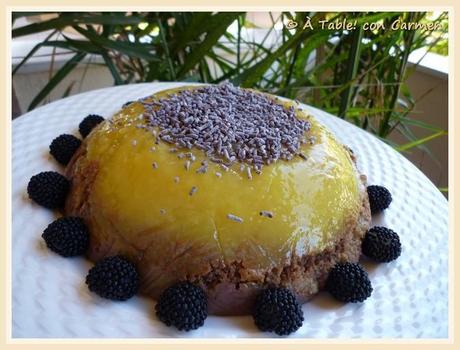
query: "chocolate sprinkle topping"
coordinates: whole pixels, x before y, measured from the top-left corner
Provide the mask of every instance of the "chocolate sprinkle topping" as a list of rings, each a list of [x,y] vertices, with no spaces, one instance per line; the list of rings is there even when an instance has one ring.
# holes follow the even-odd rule
[[[268,217],[269,218],[273,218],[273,213],[269,211],[264,211],[266,210],[260,212],[260,216]]]
[[[190,191],[189,194],[191,196],[197,191],[197,187],[195,186],[193,186]]]
[[[260,171],[264,164],[270,164],[279,159],[288,160],[292,159],[298,152],[305,133],[310,129],[310,123],[305,120],[298,119],[294,107],[286,108],[272,99],[262,94],[236,87],[229,83],[224,83],[217,85],[212,85],[194,90],[184,90],[153,103],[147,99],[141,100],[146,110],[145,117],[150,127],[159,127],[158,139],[177,147],[190,149],[195,147],[204,151],[212,162],[222,161],[228,166],[237,161],[250,164],[256,169]]]
[[[229,213],[228,215],[227,213],[227,218],[231,220],[236,222],[241,223],[243,222],[243,219],[242,218],[235,215]]]

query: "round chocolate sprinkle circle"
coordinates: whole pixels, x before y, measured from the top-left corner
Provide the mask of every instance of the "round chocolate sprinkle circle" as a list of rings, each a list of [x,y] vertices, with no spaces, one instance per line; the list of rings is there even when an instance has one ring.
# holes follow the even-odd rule
[[[148,99],[141,100],[146,111],[144,116],[147,120],[149,126],[160,130],[156,137],[161,140],[177,147],[190,149],[195,147],[204,151],[212,162],[222,161],[228,166],[237,161],[250,164],[259,172],[264,164],[270,164],[279,159],[290,160],[299,153],[300,145],[306,142],[306,133],[310,128],[310,122],[297,118],[294,107],[287,108],[265,95],[236,87],[229,83],[223,83],[218,85],[211,85],[193,90],[184,90],[153,102]]]

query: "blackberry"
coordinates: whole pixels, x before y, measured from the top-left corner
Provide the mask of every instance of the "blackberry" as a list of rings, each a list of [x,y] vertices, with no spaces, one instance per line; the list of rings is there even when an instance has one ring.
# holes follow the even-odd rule
[[[207,307],[207,300],[205,292],[199,287],[189,282],[181,282],[166,289],[159,298],[155,308],[157,317],[168,326],[173,326],[182,331],[188,331],[196,329],[202,326],[208,314]]]
[[[45,171],[31,177],[27,187],[27,191],[30,198],[38,204],[49,209],[54,209],[63,207],[65,202],[66,197],[70,187],[70,183],[69,180],[59,173],[52,171]]]
[[[389,207],[389,206],[392,201],[392,197],[390,192],[385,187],[376,185],[369,185],[367,189],[371,211],[372,214],[378,213]]]
[[[122,108],[124,108],[128,106],[134,102],[135,101],[129,101],[125,103],[122,105]]]
[[[373,290],[367,273],[359,264],[346,262],[346,263],[337,263],[330,272],[326,282],[326,290],[330,293],[337,299],[344,302],[362,302],[370,296]]]
[[[389,262],[394,260],[400,256],[401,252],[401,245],[398,234],[392,230],[384,227],[376,226],[367,231],[362,243],[362,250],[363,254],[378,262]]]
[[[67,165],[74,154],[81,145],[81,140],[76,137],[72,135],[66,134],[62,134],[56,138],[52,141],[49,147],[50,153],[59,163],[63,165]]]
[[[45,241],[48,248],[62,256],[67,257],[75,256],[83,254],[87,248],[89,243],[89,234],[86,226],[82,218],[76,217],[62,217],[51,223],[43,232],[42,237]]]
[[[94,114],[89,115],[83,119],[79,125],[79,131],[83,138],[85,138],[92,130],[92,129],[105,120],[102,116]]]
[[[269,288],[264,290],[257,296],[253,313],[254,320],[257,327],[262,331],[274,332],[279,335],[287,335],[299,329],[302,325],[304,319],[301,307],[296,298],[291,291],[285,288]]]
[[[118,255],[104,258],[95,264],[95,266],[90,269],[88,274],[86,277],[86,283],[88,286],[90,291],[94,292],[100,296],[107,299],[122,301],[127,300],[137,293],[139,285],[139,277],[137,272],[135,266],[123,257]]]

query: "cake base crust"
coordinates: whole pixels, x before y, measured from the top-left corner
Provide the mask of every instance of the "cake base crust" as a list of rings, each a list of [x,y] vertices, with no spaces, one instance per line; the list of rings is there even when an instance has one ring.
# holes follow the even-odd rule
[[[169,245],[160,239],[146,246],[132,246],[128,241],[122,246],[124,239],[114,226],[111,233],[116,239],[106,236],[92,235],[89,250],[87,254],[89,259],[96,262],[106,256],[121,253],[127,255],[136,263],[141,279],[141,293],[157,299],[164,289],[157,286],[168,287],[171,283],[167,272],[162,273],[162,257],[170,255],[177,257],[170,264],[180,261],[184,264],[191,262],[198,273],[192,276],[184,274],[182,279],[191,281],[199,285],[208,293],[208,313],[216,315],[250,315],[255,296],[261,289],[271,286],[281,286],[290,289],[297,297],[300,302],[304,303],[323,288],[330,269],[338,262],[358,262],[361,252],[361,241],[370,225],[371,217],[366,187],[366,176],[360,175],[360,184],[361,207],[358,217],[349,217],[342,234],[327,248],[317,253],[306,254],[300,257],[295,255],[287,259],[283,267],[257,271],[245,267],[244,261],[235,261],[226,265],[222,260],[213,257],[205,247],[182,247],[179,241],[170,251],[164,251],[158,259],[148,252],[152,245]],[[97,163],[86,165],[84,169],[80,169],[78,160],[86,154],[84,145],[76,153],[67,168],[66,175],[72,182],[71,193],[68,197],[65,209],[66,215],[75,215],[88,219],[92,216],[91,206],[87,199],[98,171]],[[98,228],[89,223],[90,232],[95,232]],[[356,165],[356,159],[351,151],[352,160]],[[181,270],[179,263],[175,270]]]
[[[213,268],[213,272],[193,280],[205,289],[208,295],[209,313],[217,315],[243,315],[250,314],[256,295],[261,289],[271,286],[280,286],[290,289],[297,297],[300,303],[304,303],[324,288],[328,274],[335,264],[339,262],[358,262],[361,254],[361,242],[370,225],[371,217],[367,195],[362,194],[362,207],[358,218],[351,219],[343,235],[330,247],[321,252],[293,258],[291,262],[282,269],[273,269],[262,274],[259,283],[252,282],[248,283],[244,282],[245,270],[243,264],[239,263]]]

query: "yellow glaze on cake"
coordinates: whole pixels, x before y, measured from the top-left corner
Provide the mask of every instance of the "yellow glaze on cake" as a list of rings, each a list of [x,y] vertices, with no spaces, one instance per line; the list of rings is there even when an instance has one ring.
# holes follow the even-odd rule
[[[162,142],[156,145],[152,129],[145,127],[143,103],[135,102],[124,108],[112,118],[96,127],[85,140],[67,167],[66,173],[72,184],[66,203],[65,214],[83,217],[90,231],[89,259],[96,261],[106,256],[121,254],[135,263],[141,280],[140,291],[156,299],[167,287],[186,279],[201,286],[207,292],[209,313],[222,315],[249,314],[259,289],[269,286],[281,286],[289,289],[303,302],[323,288],[328,272],[337,262],[358,261],[361,250],[361,241],[370,223],[370,210],[365,186],[365,176],[361,176],[348,149],[335,140],[334,136],[310,116],[295,107],[299,118],[307,118],[312,126],[307,135],[313,142],[304,144],[301,149],[306,159],[297,156],[289,161],[280,160],[263,168],[261,174],[252,173],[252,180],[237,162],[227,172],[211,160],[205,174],[195,172],[207,158],[203,151],[194,148],[171,151],[172,145]],[[183,87],[158,93],[148,99],[164,98],[182,89],[192,89],[197,87]],[[185,166],[186,159],[177,156],[191,151],[196,158],[187,171]],[[229,219],[228,214],[241,218],[242,223]],[[262,211],[271,212],[273,217],[261,216]],[[294,102],[284,102],[287,108]],[[192,187],[197,190],[191,195]]]
[[[156,146],[151,132],[139,128],[144,107],[139,103],[134,103],[113,117],[113,124],[106,123],[91,135],[87,148],[87,161],[97,161],[100,169],[89,200],[101,211],[101,218],[115,218],[120,232],[139,232],[152,227],[180,232],[180,236],[185,240],[206,240],[215,244],[215,248],[221,251],[224,259],[228,261],[239,260],[239,246],[245,242],[254,242],[268,261],[285,257],[293,253],[300,255],[325,248],[342,229],[346,218],[357,215],[360,205],[357,174],[348,151],[333,138],[331,134],[312,118],[303,113],[298,117],[307,118],[312,125],[311,134],[315,139],[313,145],[305,144],[302,150],[308,159],[297,158],[291,161],[279,161],[272,165],[264,167],[261,175],[253,173],[252,180],[236,164],[226,173],[218,164],[210,162],[207,174],[195,173],[205,156],[202,151],[192,150],[197,157],[187,172],[184,165],[187,159],[179,159],[176,153],[170,152],[172,146],[162,142]],[[228,213],[242,218],[244,223],[238,223],[227,218]],[[273,212],[273,219],[259,215],[262,210]],[[196,187],[196,192],[190,196],[191,187]],[[219,178],[215,172],[219,172],[223,175]],[[175,183],[175,177],[179,177],[179,182]]]

